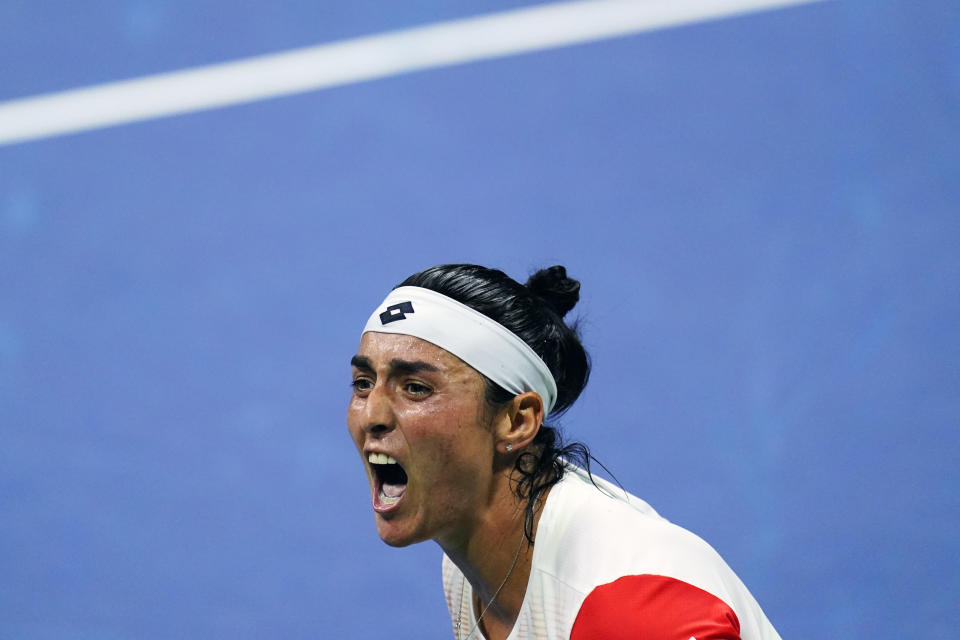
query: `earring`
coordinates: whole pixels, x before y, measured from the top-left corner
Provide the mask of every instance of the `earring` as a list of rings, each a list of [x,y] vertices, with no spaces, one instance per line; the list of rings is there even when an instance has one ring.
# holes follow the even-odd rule
[[[511,443],[507,443],[505,446],[506,451],[509,452],[513,449],[513,444]]]

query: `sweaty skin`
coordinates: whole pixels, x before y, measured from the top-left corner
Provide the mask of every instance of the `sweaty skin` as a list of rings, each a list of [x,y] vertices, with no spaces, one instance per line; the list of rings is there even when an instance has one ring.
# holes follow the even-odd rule
[[[403,546],[430,539],[455,546],[462,542],[476,525],[476,516],[483,511],[488,501],[493,470],[494,436],[488,425],[484,423],[483,380],[473,369],[448,352],[418,338],[402,335],[367,332],[363,335],[352,370],[354,388],[347,414],[348,429],[365,462],[370,452],[384,453],[395,458],[407,473],[408,483],[401,499],[389,509],[377,509],[377,494],[370,465],[365,464],[370,481],[378,533],[388,545]]]
[[[490,602],[501,583],[503,587],[483,619],[482,630],[489,640],[507,637],[522,604],[534,548],[523,541],[523,506],[512,489],[510,475],[517,456],[533,440],[542,421],[543,405],[536,393],[520,394],[503,410],[491,411],[484,400],[485,384],[480,374],[451,353],[421,339],[407,335],[366,332],[352,361],[353,391],[347,411],[347,428],[364,462],[370,486],[377,529],[382,540],[392,546],[403,546],[431,539],[436,541],[469,580],[481,606]],[[407,483],[398,499],[382,495],[377,475],[370,462],[370,453],[390,456],[406,471]],[[515,568],[509,572],[519,545],[521,549]],[[510,453],[505,450],[506,441],[512,444]],[[389,496],[398,492],[391,486]]]

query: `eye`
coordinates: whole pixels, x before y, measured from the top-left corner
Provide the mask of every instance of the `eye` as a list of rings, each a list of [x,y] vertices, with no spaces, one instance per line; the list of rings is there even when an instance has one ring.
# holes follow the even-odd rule
[[[371,390],[373,386],[373,382],[367,378],[359,377],[352,380],[351,385],[355,393],[360,394],[367,392]]]
[[[418,382],[407,382],[404,386],[404,390],[408,393],[415,396],[426,396],[432,393],[432,388]]]

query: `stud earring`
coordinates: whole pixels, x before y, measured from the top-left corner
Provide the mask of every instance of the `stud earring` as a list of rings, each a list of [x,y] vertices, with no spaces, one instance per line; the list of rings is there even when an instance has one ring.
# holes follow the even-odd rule
[[[507,443],[505,446],[506,451],[508,452],[512,450],[513,448],[513,444],[511,443]]]

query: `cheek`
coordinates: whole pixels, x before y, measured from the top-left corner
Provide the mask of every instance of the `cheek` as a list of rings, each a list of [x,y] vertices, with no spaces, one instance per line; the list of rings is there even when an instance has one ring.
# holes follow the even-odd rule
[[[411,447],[424,451],[425,461],[439,469],[449,469],[466,471],[479,465],[484,465],[487,455],[492,450],[490,430],[477,419],[476,407],[458,405],[454,411],[449,407],[437,407],[425,408],[414,415],[407,415],[403,421],[404,435]]]
[[[355,400],[351,400],[347,410],[346,417],[347,429],[351,438],[358,447],[362,447],[363,431],[360,420],[360,414],[358,409],[355,405]]]

